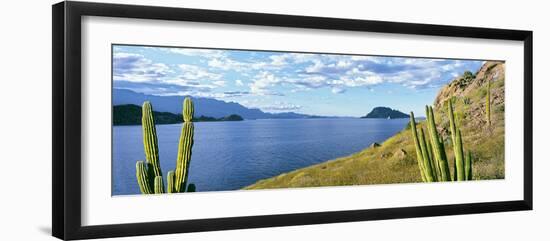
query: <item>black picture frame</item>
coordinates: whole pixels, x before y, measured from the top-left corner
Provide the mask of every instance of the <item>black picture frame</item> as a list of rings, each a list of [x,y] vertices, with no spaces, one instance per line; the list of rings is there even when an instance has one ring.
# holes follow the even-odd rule
[[[389,219],[496,212],[533,209],[532,166],[533,69],[533,31],[450,26],[316,17],[207,10],[82,2],[61,2],[52,6],[52,64],[53,115],[52,126],[53,138],[52,161],[53,188],[52,201],[52,235],[61,239],[80,239],[191,232],[314,224]],[[269,26],[338,30],[363,31],[369,32],[474,38],[523,41],[524,45],[524,189],[523,199],[509,201],[393,208],[273,215],[139,223],[90,226],[81,226],[81,141],[83,137],[81,131],[81,20],[82,16],[98,16],[143,19],[150,19]]]

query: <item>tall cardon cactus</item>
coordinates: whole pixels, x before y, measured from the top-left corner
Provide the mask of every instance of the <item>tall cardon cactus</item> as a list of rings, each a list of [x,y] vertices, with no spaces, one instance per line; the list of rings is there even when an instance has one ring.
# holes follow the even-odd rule
[[[451,179],[448,164],[447,157],[442,139],[438,134],[437,129],[435,122],[435,117],[433,112],[433,108],[429,106],[426,106],[427,126],[430,133],[430,138],[433,148],[437,168],[439,169],[440,176],[437,178],[441,181],[450,181]]]
[[[455,181],[472,180],[472,159],[470,151],[465,155],[463,149],[461,131],[457,126],[452,104],[451,100],[447,101],[449,115],[452,143],[455,156],[455,162],[454,177],[451,176],[445,148],[442,138],[437,131],[437,127],[435,123],[435,118],[432,107],[426,105],[426,126],[428,133],[428,140],[424,135],[424,131],[422,126],[416,124],[413,111],[411,114],[410,119],[412,136],[417,156],[417,160],[422,180],[425,182],[450,181]]]
[[[194,127],[192,122],[194,111],[192,100],[189,98],[185,98],[183,112],[183,122],[178,149],[178,156],[176,166],[176,171],[168,171],[166,180],[167,186],[165,188],[161,170],[158,149],[158,142],[155,124],[154,122],[152,105],[149,101],[144,102],[142,109],[142,124],[144,149],[146,161],[138,161],[136,164],[136,174],[137,180],[141,193],[146,194],[176,193],[181,192],[193,192],[196,188],[194,184],[187,185],[187,180],[191,157],[191,152],[193,144]]]
[[[486,103],[486,115],[487,123],[490,128],[491,124],[491,81],[489,78],[487,85]]]
[[[177,163],[176,167],[174,184],[175,192],[185,192],[186,188],[189,166],[191,158],[191,154],[193,144],[194,128],[192,121],[193,116],[194,112],[194,108],[191,99],[186,98],[184,102],[183,116],[184,120],[181,132],[178,149]]]
[[[460,129],[456,124],[455,116],[451,99],[447,103],[448,107],[448,111],[449,117],[451,124],[451,137],[453,145],[453,149],[455,156],[455,180],[460,181],[468,180],[472,180],[472,174],[471,176],[472,169],[472,165],[471,152],[469,151],[465,153],[462,138],[462,133]]]

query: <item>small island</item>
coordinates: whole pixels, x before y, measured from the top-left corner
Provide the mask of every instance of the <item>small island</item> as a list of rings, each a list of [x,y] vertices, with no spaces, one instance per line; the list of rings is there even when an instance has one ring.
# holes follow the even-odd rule
[[[390,119],[409,118],[409,115],[406,114],[397,110],[392,109],[387,107],[375,107],[372,111],[365,116],[361,117],[362,118],[377,118]]]
[[[142,108],[140,106],[131,104],[124,105],[117,105],[113,107],[113,126],[126,125],[141,125]],[[177,114],[169,112],[161,112],[153,111],[154,120],[156,124],[175,124],[183,122],[183,118],[181,114]],[[242,117],[236,114],[232,114],[225,117],[218,118],[205,116],[194,117],[192,122],[203,122],[226,121],[240,121],[244,120]]]

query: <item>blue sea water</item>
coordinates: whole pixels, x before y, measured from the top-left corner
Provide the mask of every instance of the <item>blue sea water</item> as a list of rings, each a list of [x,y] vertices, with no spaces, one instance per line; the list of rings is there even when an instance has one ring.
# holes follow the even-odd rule
[[[263,179],[275,176],[290,171],[354,153],[366,148],[374,142],[381,142],[403,129],[408,122],[408,119],[366,119],[344,118],[322,118],[320,119],[279,119],[249,120],[233,122],[201,122],[195,123],[194,143],[189,178],[190,183],[195,183],[198,191],[218,191],[239,189]],[[143,147],[141,126],[113,126],[112,195],[140,194],[135,175],[135,163],[139,160],[145,160]],[[174,170],[181,124],[172,125],[157,125],[157,130],[161,167],[164,177],[169,170]]]

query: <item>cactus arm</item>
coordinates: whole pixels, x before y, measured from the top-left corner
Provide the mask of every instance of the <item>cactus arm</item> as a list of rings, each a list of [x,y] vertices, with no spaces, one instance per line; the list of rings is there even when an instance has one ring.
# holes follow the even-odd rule
[[[470,172],[469,174],[470,180],[474,180],[473,173],[474,167],[473,169],[474,165],[474,160],[472,156],[471,151],[469,151],[470,159]]]
[[[141,193],[146,194],[153,194],[152,186],[149,180],[150,180],[148,176],[149,175],[148,171],[146,167],[146,163],[143,161],[138,161],[136,164],[136,175],[138,183]]]
[[[164,193],[164,185],[162,176],[156,176],[154,180],[154,193],[156,194],[160,194]]]
[[[434,170],[435,178],[438,181],[442,181],[439,165],[439,162],[436,160],[434,155],[433,154],[433,150],[430,140],[426,141],[427,147],[427,151],[429,159],[432,165],[432,169]]]
[[[452,178],[453,182],[456,181],[457,181],[456,176],[456,157],[455,159],[455,165],[453,169],[453,177]]]
[[[451,99],[449,99],[448,102],[448,112],[450,125],[450,129],[452,138],[451,137],[453,145],[455,145],[456,130],[455,119],[452,103]]]
[[[471,151],[468,151],[467,155],[465,155],[465,180],[472,180],[472,160]]]
[[[192,122],[192,121],[194,114],[194,107],[193,103],[191,99],[187,97],[184,101],[184,105],[183,114],[184,122]]]
[[[174,171],[169,171],[167,175],[167,193],[175,193],[175,188],[174,183],[175,179],[175,175]]]
[[[434,123],[433,127],[433,131],[436,135],[439,138],[436,138],[439,149],[440,158],[439,162],[439,166],[442,171],[441,170],[443,179],[443,172],[445,175],[444,179],[441,180],[443,181],[450,181],[450,174],[448,161],[444,144],[443,138],[437,134],[437,129],[435,129],[435,119],[433,111],[433,109],[430,105],[429,109],[431,118]]]
[[[423,130],[423,128],[420,128],[419,138],[422,156],[423,156],[423,164],[425,171],[426,178],[428,182],[432,182],[436,181],[435,177],[434,176],[433,164],[429,158],[428,154],[428,150]]]
[[[490,128],[491,124],[491,80],[488,80],[487,88],[486,101],[486,114],[487,122]]]
[[[158,142],[155,124],[154,122],[152,106],[150,102],[146,100],[142,107],[142,122],[143,136],[144,150],[147,162],[151,164],[152,168],[149,172],[153,175],[149,175],[152,181],[153,177],[162,176],[159,160],[158,151]]]
[[[455,160],[455,164],[457,172],[457,178],[455,178],[459,181],[461,181],[465,180],[464,161],[464,157],[463,150],[461,133],[460,129],[457,129],[456,134],[456,142],[455,140],[456,145],[454,145]]]
[[[412,133],[413,141],[414,143],[417,156],[417,162],[421,175],[421,177],[423,182],[427,182],[427,180],[425,174],[423,163],[423,158],[416,128],[416,124],[413,111],[412,113],[411,111],[410,119],[411,133]]]
[[[429,139],[425,139],[426,147],[426,151],[427,155],[431,168],[434,181],[439,181],[438,176],[437,168],[436,164],[437,160],[436,162],[433,158],[432,160],[431,148],[429,143],[430,143]],[[423,138],[427,138],[424,135],[423,130],[422,131]]]
[[[435,159],[438,163],[438,167],[440,168],[441,177],[441,181],[451,181],[449,170],[448,163],[443,143],[440,139],[436,128],[433,111],[431,107],[426,106],[426,111],[428,131],[433,150],[434,150]]]
[[[187,179],[189,166],[191,157],[191,152],[193,144],[193,137],[194,127],[193,123],[187,123],[187,122],[183,124],[179,143],[177,163],[176,172],[175,188],[176,192],[185,192],[185,183]]]
[[[176,167],[175,180],[175,192],[184,192],[185,190],[188,175],[188,171],[190,164],[193,143],[194,127],[192,121],[194,110],[193,104],[190,98],[186,98],[184,102],[183,118],[184,120],[180,137],[178,149],[178,154]]]

